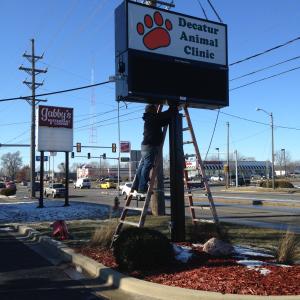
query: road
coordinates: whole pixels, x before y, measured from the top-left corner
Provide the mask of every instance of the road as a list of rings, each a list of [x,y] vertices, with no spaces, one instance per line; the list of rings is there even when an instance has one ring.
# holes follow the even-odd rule
[[[300,232],[300,194],[276,193],[261,193],[253,191],[251,193],[231,192],[225,191],[224,187],[212,187],[212,191],[216,206],[218,215],[221,221],[245,224],[270,228],[282,229],[284,230],[288,228],[295,231]],[[113,206],[115,197],[119,195],[116,190],[103,190],[96,188],[80,190],[70,187],[69,196],[70,194],[70,204],[74,201],[97,203]],[[207,204],[207,199],[203,191],[199,191],[195,190],[194,194],[196,203]],[[18,201],[28,201],[26,187],[19,187],[17,194]],[[169,191],[166,189],[166,201],[167,213],[170,213],[170,202]],[[210,217],[209,211],[201,211],[201,217]],[[252,200],[261,200],[264,205],[253,205]],[[119,196],[121,206],[123,203],[123,196]],[[143,202],[137,203],[135,200],[133,204],[141,206]],[[186,215],[189,215],[189,211],[187,208]]]

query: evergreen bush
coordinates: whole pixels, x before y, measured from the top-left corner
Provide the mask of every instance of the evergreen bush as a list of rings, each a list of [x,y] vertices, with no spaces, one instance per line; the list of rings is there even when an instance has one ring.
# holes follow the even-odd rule
[[[290,182],[286,180],[275,180],[275,188],[294,188],[293,184]],[[260,187],[264,187],[265,188],[267,187],[271,188],[272,186],[272,182],[273,181],[269,180],[269,184],[266,180],[260,182]]]
[[[16,190],[15,189],[11,189],[5,188],[1,190],[1,195],[9,196],[14,195],[16,194]]]
[[[158,231],[146,228],[128,228],[123,230],[115,242],[113,252],[117,263],[121,269],[132,271],[135,270],[150,270],[159,267],[165,266],[171,263],[174,257],[173,248],[167,237]]]

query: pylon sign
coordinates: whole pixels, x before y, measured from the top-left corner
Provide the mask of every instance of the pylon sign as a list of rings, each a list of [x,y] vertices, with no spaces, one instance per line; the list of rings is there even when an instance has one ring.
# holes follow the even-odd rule
[[[131,145],[129,141],[121,141],[120,144],[120,152],[125,153],[129,153],[131,149]]]
[[[37,133],[36,135],[37,139],[36,143],[38,151],[65,152],[73,152],[73,108],[60,107],[48,106],[44,106],[40,105],[37,109]]]
[[[117,99],[125,98],[127,101],[151,103],[165,103],[167,98],[169,103],[176,102],[188,104],[193,107],[201,107],[208,108],[223,107],[228,105],[228,70],[227,37],[227,25],[190,16],[126,0],[115,10],[116,60],[116,71],[117,75],[116,86]]]

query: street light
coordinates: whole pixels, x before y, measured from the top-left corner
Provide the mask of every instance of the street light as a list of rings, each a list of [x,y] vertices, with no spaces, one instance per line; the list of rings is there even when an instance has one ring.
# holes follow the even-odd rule
[[[283,152],[283,156],[284,170],[284,177],[286,177],[286,162],[285,153],[285,149],[281,149],[282,154]]]
[[[219,152],[219,148],[218,147],[214,149],[218,151],[218,176],[219,178],[218,179],[220,180],[220,163]]]
[[[270,118],[271,124],[270,122],[271,130],[271,134],[272,152],[272,188],[275,189],[275,185],[274,170],[274,125],[273,116],[272,112],[268,112],[265,110],[260,108],[256,108],[256,111],[261,111],[267,114]]]

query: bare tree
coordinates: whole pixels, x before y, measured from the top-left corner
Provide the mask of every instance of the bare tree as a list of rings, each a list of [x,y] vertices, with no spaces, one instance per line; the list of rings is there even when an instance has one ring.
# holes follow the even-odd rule
[[[19,170],[22,165],[22,159],[20,155],[20,151],[18,151],[14,153],[9,153],[2,155],[1,160],[1,165],[3,169],[4,174],[9,177],[13,180],[15,179],[17,171]]]
[[[65,163],[61,162],[63,163],[58,164],[57,168],[58,168],[60,173],[65,173],[66,172],[66,168]]]

